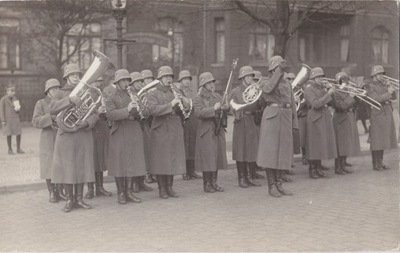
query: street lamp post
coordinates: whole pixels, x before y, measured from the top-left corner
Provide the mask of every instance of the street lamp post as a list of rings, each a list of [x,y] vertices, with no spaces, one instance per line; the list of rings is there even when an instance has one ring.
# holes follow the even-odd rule
[[[122,39],[122,22],[126,14],[126,0],[111,0],[112,7],[113,11],[113,15],[116,20],[117,40],[116,44],[117,46],[117,56],[118,68],[121,69],[122,67],[122,44],[123,46]]]

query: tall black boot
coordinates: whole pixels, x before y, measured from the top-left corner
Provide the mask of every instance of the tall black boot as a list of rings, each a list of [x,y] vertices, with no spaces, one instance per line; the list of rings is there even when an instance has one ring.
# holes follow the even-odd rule
[[[316,172],[316,168],[317,164],[316,160],[308,160],[309,164],[309,177],[312,179],[318,179],[319,177]]]
[[[96,184],[96,196],[112,196],[112,193],[110,192],[105,190],[103,186],[103,172],[101,171],[99,172],[95,172]]]
[[[215,191],[219,192],[223,192],[225,190],[217,184],[218,172],[218,170],[217,170],[213,172],[208,172],[210,173],[211,181],[211,185],[215,190]]]
[[[273,170],[274,169],[266,168],[266,172],[268,184],[269,191],[268,191],[270,196],[275,197],[277,198],[282,196],[280,192],[278,190],[276,186],[274,173]]]
[[[57,192],[55,186],[55,184],[51,183],[51,179],[46,179],[46,182],[49,193],[49,202],[52,203],[57,203],[58,201]]]
[[[385,170],[390,170],[391,168],[384,164],[383,161],[384,150],[380,150],[379,152],[378,150],[379,159],[378,161],[381,168],[383,168]]]
[[[66,204],[64,208],[64,212],[70,212],[73,208],[74,204],[73,197],[73,184],[64,184],[64,187],[66,199]]]
[[[347,156],[345,156],[344,162],[345,166],[350,167],[354,166],[353,165],[347,162]]]
[[[236,161],[236,165],[238,173],[238,181],[239,187],[243,188],[247,188],[249,186],[246,180],[245,179],[245,170],[246,164],[247,163],[243,162]]]
[[[94,196],[94,183],[92,182],[88,183],[87,182],[88,189],[87,194],[85,196],[86,199],[92,199]]]
[[[159,193],[159,197],[164,199],[168,199],[168,195],[166,189],[166,182],[164,180],[164,175],[157,175],[156,178],[158,180],[156,180],[158,184]]]
[[[189,176],[192,179],[200,179],[203,177],[195,173],[195,162],[192,158],[191,160],[187,160],[186,163],[187,168]]]
[[[119,204],[126,204],[125,187],[125,178],[123,177],[115,177],[115,180],[117,188],[117,199]]]
[[[301,149],[302,157],[302,164],[304,165],[308,165],[309,163],[309,162],[306,158],[306,150],[303,146]]]
[[[153,188],[150,187],[145,184],[145,176],[140,176],[139,178],[138,176],[139,187],[140,191],[153,191]]]
[[[189,163],[188,165],[189,160],[186,160],[186,173],[182,174],[182,179],[186,181],[189,180],[191,180],[192,179],[189,173]]]
[[[205,172],[203,172],[203,186],[204,192],[209,193],[214,193],[215,191],[216,190],[212,187],[211,182],[211,175],[210,173],[212,172],[207,171]]]
[[[247,182],[249,186],[261,186],[261,184],[255,181],[253,181],[252,176],[252,170],[255,170],[255,166],[257,166],[255,162],[245,162],[245,172],[244,170],[245,179]]]
[[[282,185],[283,180],[282,179],[282,178],[285,173],[285,171],[283,170],[279,170],[275,169],[274,171],[276,186],[277,189],[282,195],[287,196],[292,196],[293,194],[293,193],[289,191],[284,189]]]
[[[132,192],[137,193],[141,192],[140,191],[139,183],[140,179],[139,177],[132,177]]]
[[[378,152],[380,151],[371,151],[372,161],[373,166],[373,170],[380,171],[381,171],[384,169],[380,166],[379,161]]]
[[[256,163],[257,162],[249,162],[248,165],[249,163],[250,174],[251,172],[251,177],[253,180],[256,179],[262,179],[266,178],[264,176],[257,173],[257,169],[258,167]]]
[[[335,174],[341,175],[345,175],[346,174],[342,169],[341,158],[340,156],[337,158],[335,158]]]
[[[174,191],[172,187],[173,185],[173,179],[174,175],[167,175],[163,176],[166,178],[167,185],[166,190],[167,188],[167,193],[169,197],[178,198],[178,194]]]
[[[21,140],[21,135],[17,135],[16,137],[17,145],[17,153],[20,154],[24,154],[25,152],[20,148]]]
[[[84,184],[82,183],[78,183],[80,184],[75,184],[76,200],[76,205],[85,209],[91,209],[92,207],[88,204],[83,201],[83,192]]]
[[[8,153],[10,155],[14,155],[14,153],[12,149],[12,136],[10,135],[7,136]]]
[[[147,184],[156,183],[157,181],[154,177],[154,176],[149,173],[146,173],[145,180],[145,181]]]
[[[316,160],[316,165],[315,170],[317,175],[322,178],[329,178],[329,176],[322,171],[322,161],[320,160]]]
[[[133,192],[133,188],[135,183],[135,179],[138,177],[125,177],[125,186],[126,186],[125,190],[125,194],[127,201],[131,201],[135,203],[139,203],[143,201],[142,200],[134,195]]]
[[[288,171],[290,170],[283,170],[283,173],[281,175],[281,180],[283,180],[285,182],[293,182],[293,180],[289,177],[288,176]]]
[[[352,174],[354,172],[346,168],[346,156],[340,156],[339,159],[340,157],[339,161],[341,162],[341,167],[344,172],[348,174]]]
[[[64,193],[64,185],[62,184],[56,184],[56,186],[55,184],[59,200],[61,200],[66,201],[67,199],[66,195]]]

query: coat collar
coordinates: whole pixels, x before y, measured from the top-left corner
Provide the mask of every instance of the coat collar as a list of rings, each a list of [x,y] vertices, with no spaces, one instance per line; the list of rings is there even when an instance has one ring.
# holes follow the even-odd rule
[[[66,84],[60,89],[65,90],[72,90],[77,86],[72,85],[68,83]]]
[[[168,92],[166,91],[171,90],[171,88],[163,85],[162,84],[158,84],[160,85],[157,85],[157,89],[163,92]]]

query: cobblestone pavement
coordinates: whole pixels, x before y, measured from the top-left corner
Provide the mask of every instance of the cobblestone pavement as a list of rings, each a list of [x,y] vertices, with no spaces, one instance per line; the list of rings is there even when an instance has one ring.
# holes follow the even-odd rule
[[[400,234],[399,209],[399,174],[398,149],[385,154],[385,160],[393,170],[379,172],[371,170],[370,156],[365,156],[349,159],[353,166],[354,173],[346,176],[334,175],[332,169],[328,172],[332,178],[313,180],[308,178],[306,167],[296,162],[294,183],[286,183],[284,187],[294,192],[295,196],[276,199],[268,196],[266,180],[260,180],[263,186],[242,189],[237,186],[236,170],[221,171],[219,175],[219,184],[225,188],[225,192],[209,194],[202,192],[202,180],[183,181],[180,176],[176,176],[175,189],[181,196],[177,199],[162,200],[158,198],[157,191],[137,194],[144,200],[139,204],[129,203],[125,205],[117,205],[115,183],[106,183],[105,187],[114,193],[114,197],[100,197],[87,201],[95,208],[91,210],[75,210],[67,214],[62,211],[65,202],[54,204],[48,202],[47,190],[27,191],[0,194],[0,227],[2,231],[0,238],[0,251],[377,251],[398,250]],[[332,161],[323,163],[332,167]]]

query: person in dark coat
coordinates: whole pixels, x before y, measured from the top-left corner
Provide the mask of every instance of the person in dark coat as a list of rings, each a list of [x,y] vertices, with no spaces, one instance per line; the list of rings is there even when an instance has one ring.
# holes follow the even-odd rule
[[[254,113],[258,108],[258,103],[254,103],[242,109],[244,110],[236,111],[232,108],[235,117],[234,121],[232,143],[232,159],[236,161],[236,165],[238,173],[238,183],[241,188],[246,188],[249,186],[260,186],[260,184],[253,180],[257,164],[256,165],[258,142],[259,138],[258,129],[255,123],[254,117]],[[254,69],[250,66],[243,66],[239,71],[238,79],[242,82],[239,86],[233,89],[229,95],[229,101],[233,101],[238,104],[245,104],[243,97],[243,93],[248,86],[254,83]]]
[[[300,152],[300,138],[299,129],[292,129],[293,141],[293,155],[295,154],[299,154]],[[288,73],[285,73],[283,78],[288,82],[291,84],[295,78],[295,77],[294,73],[290,73],[292,72]],[[283,181],[288,182],[292,182],[292,179],[291,179],[284,174],[284,175],[282,178]],[[287,171],[286,169],[286,174],[290,175],[294,175],[294,173],[292,169],[288,169]],[[294,155],[292,158],[292,162],[291,166],[292,168],[295,167],[294,162]],[[297,88],[291,86],[293,90],[293,94],[295,92],[294,88]]]
[[[183,180],[198,179],[202,177],[195,173],[195,151],[197,130],[198,124],[198,120],[194,113],[191,113],[188,119],[185,121],[183,126],[184,130],[185,155],[186,157],[186,172],[182,176]],[[185,97],[192,99],[196,94],[191,88],[192,77],[189,71],[185,70],[180,71],[178,80],[179,84],[179,88]]]
[[[342,92],[337,89],[333,95],[333,101],[332,105],[335,110],[333,116],[333,123],[335,132],[338,156],[335,160],[335,173],[341,175],[353,173],[352,171],[347,169],[345,164],[347,156],[355,156],[359,154],[360,150],[360,144],[358,130],[355,115],[355,105],[356,101],[353,94]],[[349,85],[349,76],[344,72],[340,72],[336,74],[336,80],[339,85]]]
[[[203,186],[204,192],[211,193],[225,191],[217,183],[218,170],[227,168],[225,131],[220,131],[216,134],[216,124],[222,110],[229,111],[229,105],[223,104],[222,97],[213,91],[215,87],[214,82],[216,81],[210,72],[204,72],[199,77],[200,92],[193,98],[194,109],[196,116],[199,120],[196,143],[196,151],[195,166],[197,171],[202,171],[203,175]]]
[[[303,90],[302,91],[298,99],[299,99],[299,107],[297,111],[299,136],[300,145],[302,158],[302,164],[304,165],[308,165],[308,161],[306,157],[306,132],[307,118],[308,106],[306,102],[305,101],[304,94],[304,90],[306,82],[302,82],[302,83],[298,85],[294,91],[296,94],[296,91],[301,90]]]
[[[103,172],[108,170],[108,157],[109,139],[111,123],[108,120],[106,114],[106,94],[104,91],[103,80],[101,77],[91,85],[101,90],[103,90],[102,95],[101,106],[98,107],[97,114],[99,115],[99,119],[96,123],[92,130],[94,143],[94,151],[93,155],[94,159],[95,177],[95,182],[88,183],[88,191],[84,198],[90,199],[94,197],[94,195],[99,196],[112,196],[111,192],[105,190],[103,184]]]
[[[373,108],[371,109],[370,128],[370,146],[373,166],[373,170],[380,171],[390,169],[388,166],[383,163],[383,158],[384,150],[397,148],[397,140],[393,114],[392,100],[396,99],[398,90],[391,86],[384,77],[385,71],[383,67],[379,65],[372,67],[371,76],[373,79],[370,85],[370,89],[368,95],[373,99],[382,104],[380,110]]]
[[[150,173],[156,175],[159,191],[159,197],[165,199],[169,197],[178,197],[178,194],[172,189],[174,175],[181,175],[186,171],[184,141],[184,133],[182,123],[182,113],[187,112],[190,108],[190,101],[179,92],[172,82],[174,76],[171,67],[167,66],[163,66],[159,68],[157,78],[160,82],[155,89],[149,92],[148,97],[148,104],[150,112],[153,117],[151,128],[151,144],[150,167]]]
[[[37,101],[34,110],[32,120],[32,125],[36,128],[41,129],[40,142],[40,175],[41,179],[45,179],[49,193],[49,202],[53,203],[57,203],[59,199],[59,195],[58,190],[56,186],[51,180],[51,173],[53,156],[54,146],[55,141],[57,132],[57,126],[55,120],[55,115],[50,115],[49,110],[49,106],[51,99],[58,90],[60,88],[60,84],[58,80],[53,78],[54,79],[48,79],[45,84],[45,88],[44,92],[46,97]]]
[[[24,154],[25,152],[20,148],[22,131],[21,126],[20,119],[19,115],[21,107],[19,99],[16,97],[15,86],[13,85],[8,85],[6,89],[7,94],[0,99],[0,117],[1,125],[3,129],[3,133],[6,137],[7,135],[8,153],[10,155],[14,155],[12,148],[12,135],[16,135],[17,151],[18,154]]]
[[[115,72],[114,82],[117,86],[114,94],[107,98],[106,105],[106,113],[107,117],[112,123],[112,127],[110,131],[109,158],[108,167],[110,176],[114,176],[117,188],[117,199],[119,204],[125,204],[128,200],[139,204],[142,200],[133,194],[133,186],[135,178],[146,175],[146,169],[144,153],[143,135],[140,123],[141,117],[141,112],[138,101],[133,92],[129,90],[132,79],[129,73],[126,69],[120,69]]]
[[[329,176],[322,171],[322,160],[327,159],[333,159],[337,157],[337,151],[335,135],[331,113],[328,108],[336,88],[332,87],[328,87],[328,92],[326,89],[325,83],[323,79],[324,75],[322,68],[317,67],[310,70],[310,80],[306,83],[306,87],[304,91],[305,99],[309,109],[307,113],[307,133],[306,146],[307,158],[309,162],[309,176],[314,179],[322,177],[327,177]]]
[[[261,78],[260,85],[262,89],[262,96],[266,104],[263,114],[261,125],[257,158],[257,164],[261,167],[266,169],[268,184],[269,194],[274,197],[289,196],[294,194],[289,191],[284,189],[282,185],[282,178],[287,170],[291,167],[293,152],[293,130],[298,128],[296,109],[291,83],[287,79],[283,79],[285,73],[284,71],[287,67],[286,62],[280,55],[271,57],[269,64],[270,77]]]
[[[90,115],[87,119],[78,124],[76,128],[70,132],[65,132],[60,125],[64,121],[63,116],[66,110],[81,104],[82,102],[80,98],[75,96],[69,96],[78,83],[80,83],[80,76],[82,73],[77,64],[68,64],[64,69],[64,73],[63,77],[67,82],[52,98],[49,108],[50,110],[50,115],[57,115],[57,122],[59,127],[55,143],[52,166],[52,180],[55,183],[63,183],[67,200],[64,209],[65,212],[70,212],[74,206],[74,201],[76,206],[86,209],[93,208],[82,200],[84,183],[94,182],[94,168],[93,153],[94,147],[92,131],[91,131],[98,119],[98,115],[94,113]],[[73,189],[75,186],[75,199],[73,195]]]

